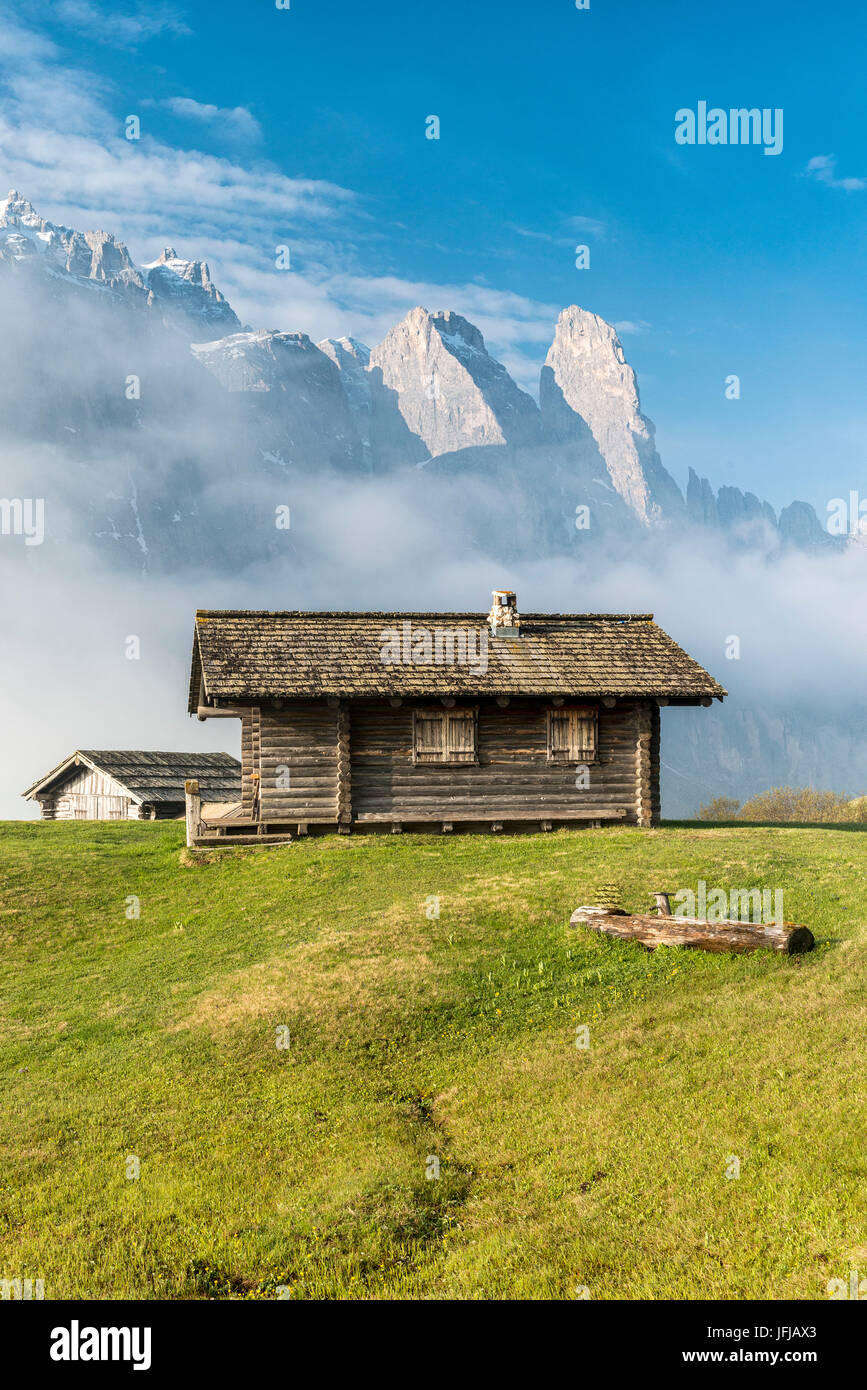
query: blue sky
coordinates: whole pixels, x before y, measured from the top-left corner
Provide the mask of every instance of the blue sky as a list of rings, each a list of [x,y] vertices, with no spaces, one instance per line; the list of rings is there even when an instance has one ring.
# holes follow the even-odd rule
[[[865,411],[864,277],[867,188],[863,10],[854,4],[695,4],[595,1],[583,12],[572,1],[444,0],[422,7],[382,0],[292,0],[288,11],[269,3],[191,3],[144,7],[61,0],[47,8],[6,6],[0,41],[0,174],[53,220],[116,231],[138,260],[152,260],[166,244],[210,262],[213,276],[247,323],[324,335],[351,333],[373,343],[414,303],[466,313],[524,386],[534,387],[559,308],[574,301],[618,324],[665,462],[683,486],[690,463],[714,482],[752,488],[779,506],[799,495],[825,513],[827,499],[867,485],[864,463]],[[754,147],[677,145],[674,112],[702,101],[718,107],[758,106],[784,109],[784,150],[775,158]],[[141,118],[141,140],[124,140],[124,119],[133,112]],[[741,379],[741,400],[725,399],[724,379],[733,372]],[[275,247],[291,246],[292,271],[275,270]],[[590,270],[574,268],[578,243],[590,245]],[[425,139],[425,119],[440,117],[440,140]]]

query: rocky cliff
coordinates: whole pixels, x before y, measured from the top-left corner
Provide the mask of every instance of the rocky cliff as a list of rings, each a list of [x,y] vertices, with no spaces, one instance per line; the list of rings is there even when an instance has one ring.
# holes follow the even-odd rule
[[[414,307],[372,349],[350,336],[313,342],[302,332],[245,329],[202,260],[183,258],[169,245],[152,261],[136,266],[124,244],[107,231],[81,232],[44,220],[15,190],[0,205],[0,283],[33,322],[30,337],[15,344],[8,378],[42,379],[41,395],[10,387],[5,405],[6,425],[34,442],[76,436],[76,447],[102,453],[109,428],[121,430],[113,449],[129,455],[132,474],[153,437],[171,431],[165,458],[177,448],[176,416],[185,401],[184,434],[231,449],[234,482],[252,483],[270,467],[316,476],[324,469],[387,477],[409,468],[425,470],[424,492],[438,515],[446,489],[434,500],[437,479],[476,479],[472,512],[462,519],[467,545],[491,542],[505,525],[512,545],[528,554],[561,553],[605,536],[687,525],[725,531],[735,544],[765,550],[781,546],[839,549],[807,503],[794,503],[777,516],[752,493],[724,486],[717,493],[691,470],[685,499],[658,457],[653,424],[641,410],[637,381],[614,327],[596,314],[572,304],[560,313],[541,373],[538,405],[488,350],[480,330],[455,311]],[[119,391],[129,371],[140,378],[142,399],[129,409]],[[213,476],[218,464],[200,456],[195,464]],[[44,361],[56,362],[48,379]]]
[[[551,431],[566,439],[579,420],[588,428],[602,456],[613,487],[639,520],[647,525],[681,513],[683,500],[676,484],[663,467],[655,448],[653,423],[641,413],[635,373],[627,362],[615,328],[597,315],[573,305],[561,311],[541,375],[540,390],[541,416]]]
[[[419,439],[430,457],[463,448],[506,444],[514,446],[535,443],[539,437],[539,413],[533,399],[514,384],[503,365],[489,354],[480,331],[452,310],[433,313],[417,306],[371,351],[368,369],[386,391],[393,393],[399,411],[411,433]]]

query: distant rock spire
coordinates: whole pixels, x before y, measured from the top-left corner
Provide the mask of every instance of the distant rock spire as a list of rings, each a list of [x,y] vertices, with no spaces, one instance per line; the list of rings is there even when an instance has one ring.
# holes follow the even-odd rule
[[[641,411],[635,373],[628,363],[615,328],[597,315],[574,304],[564,309],[557,320],[554,338],[541,375],[540,398],[543,420],[562,435],[570,410],[587,424],[598,446],[615,489],[642,523],[650,523],[683,511],[683,499],[676,484],[663,467],[655,448],[655,426]]]
[[[514,383],[504,366],[488,353],[480,330],[452,310],[431,313],[421,306],[412,309],[370,353],[370,370],[379,373],[383,387],[396,394],[397,406],[410,431],[423,441],[432,457],[467,447],[508,444],[517,445],[535,442],[539,436],[539,413],[534,400]]]

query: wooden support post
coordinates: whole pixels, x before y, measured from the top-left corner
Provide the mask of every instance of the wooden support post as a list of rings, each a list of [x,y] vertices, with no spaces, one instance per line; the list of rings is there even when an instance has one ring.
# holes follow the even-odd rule
[[[308,833],[308,822],[299,822],[297,828],[297,832],[299,836],[306,836]]]
[[[188,848],[194,847],[196,838],[198,834],[201,817],[201,800],[198,780],[190,779],[185,782],[185,808],[186,830],[186,844]]]

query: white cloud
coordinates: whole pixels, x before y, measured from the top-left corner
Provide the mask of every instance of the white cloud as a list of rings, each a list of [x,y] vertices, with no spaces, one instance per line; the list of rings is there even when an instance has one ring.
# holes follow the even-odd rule
[[[530,229],[517,224],[509,223],[508,228],[517,234],[527,239],[542,241],[551,245],[568,246],[572,245],[572,238],[560,236],[556,236],[549,232]]]
[[[67,207],[91,226],[96,215],[100,226],[110,225],[121,236],[153,227],[180,227],[178,231],[250,229],[255,237],[294,218],[329,219],[355,200],[351,192],[324,181],[291,178],[270,167],[248,167],[226,158],[174,148],[147,136],[145,123],[141,141],[128,141],[118,133],[122,123],[103,112],[103,137],[36,124],[23,126],[4,118],[0,107],[0,161],[12,181],[36,204]]]
[[[568,225],[575,231],[603,237],[607,229],[605,223],[600,220],[585,216],[572,216],[568,221]]]
[[[811,158],[808,162],[804,171],[807,176],[813,178],[829,187],[849,192],[862,190],[867,188],[867,179],[860,177],[849,177],[839,178],[836,174],[837,161],[834,155],[822,155]]]
[[[374,344],[416,304],[457,310],[478,325],[492,351],[526,389],[536,390],[540,363],[551,340],[559,308],[480,283],[435,283],[388,274],[364,274],[363,251],[382,253],[382,230],[353,191],[323,180],[291,177],[266,161],[210,154],[164,142],[149,131],[147,100],[124,111],[113,88],[91,72],[62,65],[54,47],[18,29],[14,46],[22,57],[9,68],[0,105],[0,190],[15,186],[46,218],[85,230],[101,227],[125,242],[137,263],[149,262],[169,243],[190,258],[208,259],[213,278],[245,324],[308,332],[314,340],[349,333]],[[258,123],[245,107],[223,108],[176,96],[168,104],[178,117],[248,136],[258,133]],[[276,247],[285,243],[291,247],[291,272],[275,268]],[[124,120],[134,113],[141,119],[141,139],[124,139]],[[75,6],[78,24],[86,22],[87,6]]]
[[[527,239],[537,240],[556,246],[572,246],[575,235],[591,235],[602,239],[607,231],[606,224],[600,220],[584,216],[572,216],[563,220],[561,225],[569,229],[571,235],[565,236],[554,231],[532,229],[519,224],[511,223],[507,224],[510,230]]]
[[[57,50],[55,44],[43,36],[18,24],[14,19],[7,15],[0,18],[0,62],[7,64],[28,63],[38,60],[46,60],[56,56]]]
[[[52,17],[68,27],[107,46],[129,48],[166,33],[187,37],[192,31],[177,11],[166,5],[145,7],[137,6],[124,10],[114,5],[109,13],[86,0],[60,0],[52,8]]]
[[[650,330],[651,324],[644,320],[622,320],[614,323],[614,326],[619,335],[623,336],[630,335],[638,335],[643,334]]]
[[[190,98],[182,97],[172,97],[163,104],[179,118],[217,127],[224,133],[249,139],[259,139],[262,134],[260,124],[246,107],[222,108],[212,104],[204,104]]]

